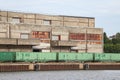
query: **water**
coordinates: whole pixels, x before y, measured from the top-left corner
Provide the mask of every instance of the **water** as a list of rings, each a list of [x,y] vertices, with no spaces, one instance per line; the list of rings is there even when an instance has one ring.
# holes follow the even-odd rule
[[[118,70],[114,71],[94,71],[90,70],[86,71],[80,70],[82,71],[46,71],[30,72],[4,72],[0,73],[0,80],[120,80],[120,70],[116,71]]]

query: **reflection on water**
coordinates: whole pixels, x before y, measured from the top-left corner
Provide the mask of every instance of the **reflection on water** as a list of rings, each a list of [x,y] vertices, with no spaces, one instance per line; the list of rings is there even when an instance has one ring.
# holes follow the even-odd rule
[[[117,71],[118,70],[114,71],[91,71],[93,70],[89,71],[91,70],[86,71],[80,70],[82,71],[46,71],[30,72],[4,72],[0,73],[0,80],[120,80],[120,72],[119,70]]]

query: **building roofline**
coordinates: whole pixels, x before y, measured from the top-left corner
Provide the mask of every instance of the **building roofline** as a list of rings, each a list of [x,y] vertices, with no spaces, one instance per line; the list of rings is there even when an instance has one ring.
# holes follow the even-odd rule
[[[65,17],[69,17],[80,18],[89,18],[94,19],[94,17],[87,17],[79,16],[75,16],[63,15],[59,15],[57,16]]]
[[[64,17],[68,17],[81,18],[85,18],[96,19],[93,17],[89,17],[79,16],[75,16],[63,15],[56,15],[46,14],[42,13],[44,14],[38,13],[26,12],[20,11],[16,11],[4,10],[0,10],[1,13],[1,11],[10,12],[18,13],[29,14],[37,14],[49,16],[54,16],[58,17],[56,16]]]

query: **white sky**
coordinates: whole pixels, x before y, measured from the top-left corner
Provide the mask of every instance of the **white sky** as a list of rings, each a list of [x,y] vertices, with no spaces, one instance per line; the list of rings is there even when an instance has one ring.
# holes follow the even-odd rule
[[[120,32],[120,4],[120,0],[0,0],[0,9],[3,10],[16,11],[20,12],[37,13],[44,14],[59,15],[63,15],[78,16],[91,17],[95,17],[96,21],[96,27],[105,29],[104,30],[104,32],[106,32],[108,36],[112,35],[118,32]]]

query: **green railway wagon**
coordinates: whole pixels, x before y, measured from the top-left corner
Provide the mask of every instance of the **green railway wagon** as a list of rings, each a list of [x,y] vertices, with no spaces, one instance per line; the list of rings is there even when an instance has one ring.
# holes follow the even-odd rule
[[[93,53],[77,53],[77,61],[85,62],[92,61],[93,61]]]
[[[37,60],[37,53],[33,52],[16,52],[16,61],[29,62],[36,62]]]
[[[59,58],[57,58],[61,61],[75,61],[84,62],[87,61],[85,62],[89,61],[93,61],[93,54],[91,53],[59,53]]]
[[[112,53],[111,56],[111,61],[116,62],[120,62],[120,53]],[[107,54],[107,53],[106,52],[106,54]]]
[[[57,53],[54,53],[50,52],[52,53],[46,52],[38,52],[37,54],[37,58],[38,62],[44,62],[53,61],[57,61]]]
[[[0,62],[11,62],[15,61],[15,52],[0,52]]]
[[[113,55],[110,53],[103,53],[99,54],[101,53],[96,54],[98,53],[94,54],[94,59],[95,61],[108,62],[112,61],[111,56]]]
[[[61,61],[76,61],[77,59],[77,53],[59,53],[58,57],[59,55],[58,60]]]

